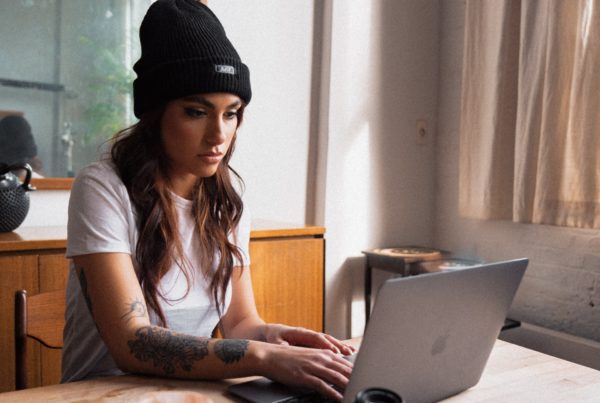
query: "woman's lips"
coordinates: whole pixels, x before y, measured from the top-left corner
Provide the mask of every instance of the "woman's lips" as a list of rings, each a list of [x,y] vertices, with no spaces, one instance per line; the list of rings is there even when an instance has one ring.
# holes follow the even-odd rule
[[[212,164],[219,163],[223,156],[223,154],[218,152],[210,152],[208,153],[203,153],[198,155],[199,158],[203,161],[207,163]]]

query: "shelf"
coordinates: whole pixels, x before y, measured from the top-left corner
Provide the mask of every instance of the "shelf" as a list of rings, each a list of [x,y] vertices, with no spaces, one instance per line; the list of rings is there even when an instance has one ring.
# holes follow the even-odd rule
[[[19,80],[0,78],[0,85],[5,86],[26,89],[31,89],[47,91],[56,92],[61,92],[65,91],[65,87],[61,84],[49,83],[30,81]]]

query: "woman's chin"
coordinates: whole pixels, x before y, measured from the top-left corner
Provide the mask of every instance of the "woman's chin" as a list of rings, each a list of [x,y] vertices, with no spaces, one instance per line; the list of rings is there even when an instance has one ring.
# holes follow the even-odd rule
[[[213,167],[204,167],[196,172],[196,175],[201,178],[206,178],[214,176],[217,172],[218,164]]]

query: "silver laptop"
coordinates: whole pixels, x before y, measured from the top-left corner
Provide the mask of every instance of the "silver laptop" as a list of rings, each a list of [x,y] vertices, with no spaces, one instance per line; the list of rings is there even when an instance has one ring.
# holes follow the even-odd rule
[[[344,394],[344,403],[353,403],[357,394],[363,390],[375,387],[390,390],[402,397],[405,402],[434,402],[461,392],[476,384],[480,378],[492,349],[506,318],[508,311],[528,264],[528,259],[514,260],[480,265],[462,269],[387,280],[380,289],[359,351],[355,358],[353,373]],[[262,403],[293,401],[318,401],[306,389],[289,387],[261,378],[255,381],[234,385],[229,388],[230,392],[251,402]]]

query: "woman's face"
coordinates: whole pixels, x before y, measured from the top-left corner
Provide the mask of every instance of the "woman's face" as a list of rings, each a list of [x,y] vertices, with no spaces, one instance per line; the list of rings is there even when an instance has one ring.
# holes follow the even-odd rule
[[[170,180],[174,188],[175,193],[183,197],[190,197],[193,185],[198,177],[209,177],[215,174],[221,161],[227,152],[235,135],[238,125],[238,114],[243,102],[238,96],[227,93],[211,93],[190,96],[170,101],[166,106],[161,122],[161,139],[169,164],[168,172]]]

